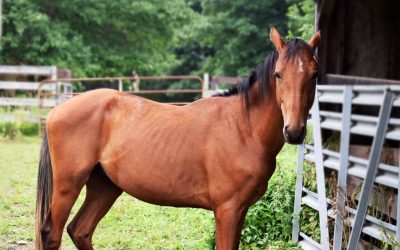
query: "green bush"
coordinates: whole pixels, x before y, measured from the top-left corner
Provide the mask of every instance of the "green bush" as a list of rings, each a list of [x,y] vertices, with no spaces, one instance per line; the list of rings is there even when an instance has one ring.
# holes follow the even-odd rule
[[[38,123],[25,122],[21,122],[18,127],[21,134],[28,136],[36,136],[38,133]]]
[[[307,235],[317,242],[320,242],[320,235],[319,218],[319,212],[311,208],[306,205],[303,205],[300,214],[300,230]]]
[[[18,131],[16,123],[10,122],[6,122],[4,123],[0,123],[0,133],[2,136],[11,140],[15,139],[15,138],[17,135]]]

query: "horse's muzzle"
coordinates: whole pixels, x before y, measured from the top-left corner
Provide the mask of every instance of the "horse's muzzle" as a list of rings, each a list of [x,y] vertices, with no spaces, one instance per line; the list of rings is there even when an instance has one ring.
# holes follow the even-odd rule
[[[299,144],[303,143],[306,134],[306,130],[305,126],[303,126],[296,128],[292,128],[288,126],[285,126],[283,130],[284,137],[287,143],[288,142],[290,144]]]

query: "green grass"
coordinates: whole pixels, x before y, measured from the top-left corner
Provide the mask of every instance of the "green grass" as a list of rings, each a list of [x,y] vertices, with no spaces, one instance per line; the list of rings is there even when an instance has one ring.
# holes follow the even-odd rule
[[[124,193],[114,205],[110,211],[100,223],[94,234],[93,242],[96,249],[208,249],[213,236],[214,226],[212,212],[199,209],[194,209],[163,207],[148,204],[140,201]],[[23,137],[19,135],[14,142],[0,138],[0,249],[33,249],[34,243],[35,203],[36,189],[37,163],[39,158],[40,142],[37,137]],[[278,166],[273,178],[279,178],[280,175],[295,171],[296,153],[296,147],[286,145],[277,160]],[[64,231],[62,249],[75,249],[68,235]],[[269,242],[270,249],[286,249],[290,244],[283,242]],[[69,220],[74,216],[83,200],[84,195],[83,191],[74,207]]]
[[[191,209],[154,206],[140,201],[124,193],[110,211],[100,223],[94,235],[93,241],[95,249],[207,249],[207,239],[212,234],[213,226],[212,212],[199,209]],[[37,164],[39,157],[40,144],[37,137],[30,138],[25,137],[12,141],[0,140],[0,249],[33,249],[34,233]],[[63,236],[62,249],[76,249],[66,232]],[[73,217],[83,200],[83,192],[74,207],[70,219]],[[17,246],[18,242],[23,243],[21,246]]]

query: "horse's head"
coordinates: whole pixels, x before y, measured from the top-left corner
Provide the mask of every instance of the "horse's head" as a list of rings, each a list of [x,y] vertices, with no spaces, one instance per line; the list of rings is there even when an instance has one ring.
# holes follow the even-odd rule
[[[314,99],[318,69],[316,60],[313,56],[315,50],[319,43],[321,38],[319,32],[314,35],[308,43],[298,39],[293,39],[286,42],[282,39],[276,28],[272,27],[270,33],[270,37],[279,55],[275,66],[275,70],[273,76],[275,83],[275,94],[278,105],[281,109],[284,121],[283,133],[286,141],[292,144],[299,144],[303,142],[306,132],[306,124],[309,110],[311,107]]]

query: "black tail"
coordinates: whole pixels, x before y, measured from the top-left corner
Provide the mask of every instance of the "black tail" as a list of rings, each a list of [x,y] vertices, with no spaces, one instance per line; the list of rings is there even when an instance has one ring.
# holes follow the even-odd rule
[[[43,248],[42,245],[42,240],[40,230],[47,216],[51,200],[53,189],[53,178],[51,161],[48,143],[46,129],[44,129],[43,135],[43,139],[41,148],[39,165],[38,178],[37,188],[36,207],[36,238],[35,249],[39,250]]]

